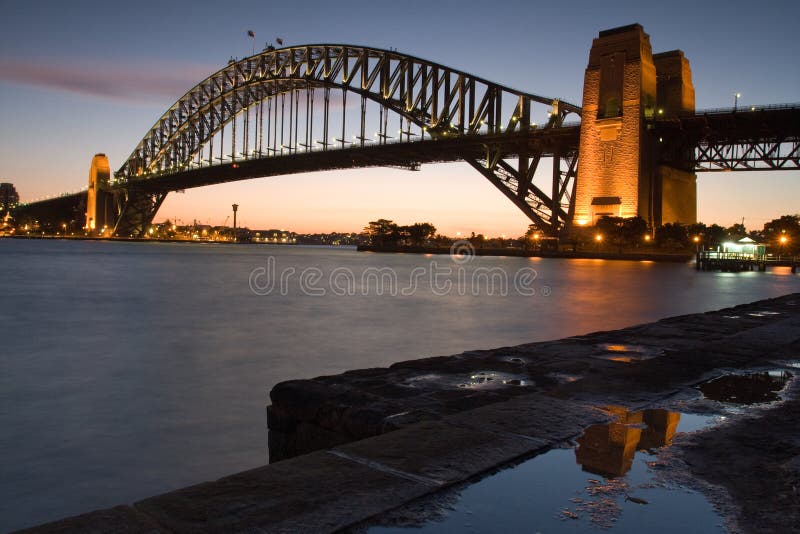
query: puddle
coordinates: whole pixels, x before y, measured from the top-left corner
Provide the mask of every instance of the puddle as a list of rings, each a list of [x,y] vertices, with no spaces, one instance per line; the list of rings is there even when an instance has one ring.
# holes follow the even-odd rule
[[[648,360],[654,358],[663,354],[663,350],[655,348],[638,345],[612,344],[600,344],[596,346],[607,353],[595,355],[596,358],[625,363]]]
[[[657,410],[630,412],[622,408],[608,407],[619,419],[613,423],[588,427],[577,448],[552,450],[466,486],[441,492],[396,510],[384,518],[384,524],[368,528],[370,533],[408,533],[410,527],[415,532],[592,532],[637,533],[642,532],[723,533],[722,520],[702,494],[664,483],[657,454],[660,448],[668,446],[678,432],[691,432],[713,424],[714,417]]]
[[[428,374],[416,376],[405,381],[403,385],[424,389],[430,387],[439,389],[443,387],[477,389],[492,389],[507,386],[530,386],[535,385],[534,381],[523,375],[492,371],[478,371],[467,375],[461,374],[446,375],[442,374]]]
[[[700,390],[707,399],[730,404],[747,405],[772,402],[780,399],[779,392],[783,390],[793,375],[789,371],[776,370],[744,374],[729,374],[709,381],[699,386]]]
[[[500,387],[504,385],[521,386],[527,386],[534,385],[533,381],[524,378],[520,376],[507,373],[488,371],[472,373],[467,380],[457,385],[460,388],[479,389],[483,389]]]

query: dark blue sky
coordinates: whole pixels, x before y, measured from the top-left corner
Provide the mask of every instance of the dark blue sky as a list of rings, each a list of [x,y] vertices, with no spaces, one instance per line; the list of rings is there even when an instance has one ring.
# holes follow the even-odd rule
[[[800,101],[799,10],[792,2],[636,2],[431,1],[382,2],[162,1],[114,2],[3,1],[0,16],[0,180],[16,182],[23,199],[83,187],[92,154],[105,151],[115,170],[161,113],[191,86],[223,65],[230,56],[244,57],[252,50],[246,31],[255,31],[257,50],[279,36],[288,44],[335,42],[391,47],[484,77],[518,89],[579,103],[591,39],[601,30],[638,21],[649,32],[654,52],[681,48],[691,61],[698,108],[732,106],[734,91],[742,92],[742,105]],[[700,176],[700,218],[730,224],[732,218],[766,219],[797,209],[800,192],[800,172],[754,175]],[[433,194],[452,189],[448,179],[469,172],[448,166],[428,166],[413,179]],[[278,186],[282,195],[293,195],[288,178],[226,185],[225,194],[269,197]],[[525,221],[497,191],[497,204],[486,209],[508,219],[509,232],[524,231]],[[193,205],[204,206],[206,193],[192,191],[166,204],[188,219]],[[465,198],[490,191],[477,175],[462,179]],[[775,207],[776,213],[766,213],[773,199],[788,187],[794,203]],[[436,212],[408,212],[408,216],[437,219]],[[708,211],[715,204],[726,205],[732,212]],[[205,217],[206,208],[197,209],[196,218]],[[369,175],[382,175],[388,171],[373,170]]]

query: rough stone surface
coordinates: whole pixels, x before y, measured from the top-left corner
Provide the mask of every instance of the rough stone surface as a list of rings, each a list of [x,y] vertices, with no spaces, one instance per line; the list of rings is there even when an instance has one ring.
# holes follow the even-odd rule
[[[536,393],[553,398],[605,404],[644,405],[684,387],[697,385],[719,369],[753,367],[796,351],[800,337],[800,295],[789,296],[707,313],[677,317],[611,332],[600,332],[568,339],[401,362],[386,367],[279,384],[272,390],[269,422],[273,460],[373,436],[422,421],[431,421]],[[291,444],[286,450],[279,450],[278,442]]]
[[[325,452],[320,452],[245,472],[212,482],[201,484],[144,500],[135,504],[136,509],[152,517],[167,529],[178,532],[331,532],[364,518],[431,491],[431,487],[376,470]]]
[[[354,458],[365,459],[397,471],[421,477],[441,486],[461,481],[489,468],[543,448],[548,443],[543,440],[530,440],[515,436],[502,435],[449,424],[445,422],[424,422],[413,426],[372,438],[337,447],[335,450]]]
[[[776,407],[764,410],[756,409],[749,415],[722,427],[694,435],[679,449],[692,474],[708,482],[725,488],[737,505],[735,524],[744,531],[764,533],[797,531],[800,524],[800,398],[800,381],[795,381],[794,391],[790,392],[791,397]]]
[[[159,534],[169,532],[159,527],[150,517],[138,512],[129,506],[118,506],[108,509],[100,510],[53,522],[40,526],[19,531],[15,534],[51,534],[74,533],[78,532],[88,534]]]

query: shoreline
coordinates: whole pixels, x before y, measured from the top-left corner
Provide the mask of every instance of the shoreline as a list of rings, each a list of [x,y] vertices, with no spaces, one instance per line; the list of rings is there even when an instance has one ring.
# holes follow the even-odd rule
[[[683,263],[688,263],[696,257],[694,253],[657,253],[651,252],[631,253],[627,252],[619,253],[612,252],[570,251],[536,251],[513,248],[472,248],[469,253],[477,256],[522,257],[581,259],[599,259],[633,261],[645,261]],[[451,247],[428,247],[408,246],[386,247],[371,245],[359,245],[356,249],[360,252],[407,254],[424,254],[449,255],[453,252]]]
[[[360,526],[402,505],[577,439],[590,425],[609,422],[611,415],[600,407],[614,405],[636,410],[652,407],[714,406],[701,399],[697,386],[726,373],[781,368],[792,374],[787,391],[800,388],[800,293],[715,311],[675,317],[637,326],[557,340],[396,363],[390,367],[355,370],[338,375],[283,382],[273,387],[268,414],[271,454],[284,459],[259,468],[145,499],[136,503],[93,512],[28,529],[24,532],[109,531],[189,532],[258,530],[331,532]],[[800,498],[789,483],[798,478],[800,451],[796,427],[797,402],[789,398],[730,418],[732,422],[689,436],[702,446],[675,449],[696,478],[724,487],[736,510],[726,518],[745,530],[756,530],[769,512],[771,525],[788,529],[800,521]],[[770,476],[741,470],[739,466],[770,466]],[[759,491],[748,490],[753,480],[759,480]]]

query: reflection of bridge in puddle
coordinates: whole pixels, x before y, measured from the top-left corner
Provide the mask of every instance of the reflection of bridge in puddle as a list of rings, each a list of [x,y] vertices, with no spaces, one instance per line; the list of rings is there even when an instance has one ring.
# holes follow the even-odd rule
[[[578,440],[579,446],[575,451],[576,460],[584,470],[604,476],[622,476],[630,470],[636,451],[650,449],[669,445],[677,430],[681,414],[661,409],[650,409],[637,412],[632,412],[622,407],[610,406],[604,408],[617,417],[615,422],[590,426]]]

